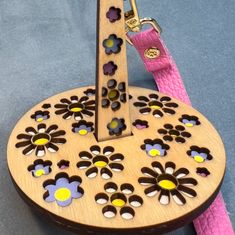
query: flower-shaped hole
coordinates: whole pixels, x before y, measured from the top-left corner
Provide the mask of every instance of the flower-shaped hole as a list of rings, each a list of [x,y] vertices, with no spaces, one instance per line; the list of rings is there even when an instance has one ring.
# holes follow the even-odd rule
[[[77,133],[82,136],[84,136],[93,131],[94,129],[94,123],[92,122],[88,122],[84,120],[81,120],[77,123],[73,123],[72,126],[72,132]]]
[[[49,111],[45,111],[40,110],[36,111],[33,115],[32,113],[31,118],[35,120],[37,122],[42,122],[50,118]]]
[[[107,127],[109,131],[109,135],[114,135],[118,136],[122,135],[122,132],[126,129],[125,120],[123,119],[113,118],[111,122],[107,125]]]
[[[210,173],[208,169],[204,167],[200,168],[199,166],[196,170],[196,173],[202,177],[206,177],[210,175]]]
[[[110,7],[108,12],[106,13],[106,17],[108,18],[111,23],[113,23],[121,19],[121,9],[119,8],[117,8],[113,6],[111,7]]]
[[[192,116],[184,114],[184,116],[183,114],[179,120],[179,121],[185,125],[187,127],[193,127],[197,125],[200,125],[201,124],[198,117],[194,116]]]
[[[102,210],[103,215],[107,218],[111,218],[115,217],[119,210],[119,212],[120,216],[124,219],[128,220],[132,219],[135,215],[134,207],[135,208],[137,208],[143,205],[143,200],[140,196],[131,194],[134,192],[134,186],[128,183],[125,183],[120,186],[120,191],[117,189],[119,188],[116,184],[112,182],[109,182],[105,184],[104,188],[106,192],[107,193],[99,193],[95,196],[95,200],[97,204],[102,205],[104,206]]]
[[[115,73],[118,67],[113,61],[111,61],[106,64],[104,64],[103,69],[103,71],[104,75],[109,76],[113,76]]]
[[[57,164],[57,165],[59,168],[59,169],[63,170],[69,168],[70,162],[71,161],[64,160],[60,160]]]
[[[135,119],[135,123],[134,121],[132,125],[136,127],[138,130],[142,130],[148,128],[149,127],[148,122],[148,121],[137,119],[136,121]]]
[[[164,114],[173,115],[176,113],[174,109],[178,108],[178,104],[171,102],[171,98],[166,96],[165,96],[161,98],[156,94],[150,94],[148,97],[144,96],[139,96],[138,98],[138,102],[135,102],[134,105],[135,106],[139,108],[140,108],[139,111],[140,113],[146,115],[152,113],[153,116],[157,118],[160,118],[164,116]]]
[[[185,127],[184,127],[180,125],[176,125],[174,128],[174,126],[170,124],[166,124],[165,123],[164,128],[158,130],[158,133],[162,135],[163,135],[163,139],[166,141],[170,141],[170,142],[174,140],[178,143],[184,143],[186,142],[186,138],[190,138],[191,136],[191,134],[189,132],[185,131]]]
[[[80,186],[80,185],[82,181],[80,177],[79,176],[75,176],[69,177],[68,174],[64,173],[60,173],[55,176],[55,179],[51,179],[44,182],[43,185],[44,189],[47,190],[44,194],[43,197],[45,201],[50,203],[56,201],[57,205],[63,207],[69,206],[72,202],[73,199],[77,199],[82,197],[84,193],[84,191]]]
[[[95,178],[98,174],[98,172],[103,179],[108,179],[112,178],[113,174],[112,172],[119,172],[124,170],[124,168],[122,164],[121,165],[121,161],[123,161],[124,157],[122,154],[118,153],[114,153],[114,148],[110,146],[107,146],[103,148],[103,152],[101,154],[101,149],[99,146],[95,145],[90,147],[90,152],[83,151],[79,153],[80,159],[82,160],[77,163],[77,167],[80,169],[86,169],[86,173],[85,173],[88,178]]]
[[[197,181],[193,178],[189,178],[185,177],[190,173],[186,168],[181,168],[176,171],[176,165],[172,162],[167,162],[164,168],[160,162],[152,162],[152,168],[145,167],[141,169],[141,170],[145,177],[140,177],[138,181],[142,185],[148,187],[144,191],[147,197],[153,197],[159,194],[158,198],[159,202],[163,205],[168,205],[170,202],[170,198],[171,196],[177,205],[183,205],[187,202],[184,196],[191,198],[196,197],[197,193],[190,187],[197,185]]]
[[[213,159],[212,155],[210,154],[210,150],[206,148],[202,147],[203,148],[196,146],[192,146],[191,145],[190,150],[187,151],[187,155],[192,158],[198,163],[202,163],[206,161],[209,161]]]
[[[32,173],[32,176],[36,178],[40,177],[44,175],[48,175],[52,170],[51,169],[52,162],[50,161],[44,161],[40,159],[36,160],[35,160],[33,164],[28,167],[28,171]]]
[[[169,145],[165,144],[161,139],[156,139],[152,140],[150,139],[146,139],[145,141],[144,139],[144,143],[145,144],[141,145],[141,149],[146,151],[146,154],[150,157],[155,157],[159,156],[162,157],[167,155],[167,150],[171,149],[170,148]]]
[[[103,87],[102,90],[102,98],[103,96],[102,103],[102,107],[105,108],[109,108],[111,105],[112,110],[115,111],[119,110],[121,106],[121,103],[126,103],[127,99],[126,98],[126,86],[124,82],[117,84],[117,81],[113,79],[112,79],[108,81],[107,86],[108,88]]]
[[[114,53],[115,54],[119,53],[121,51],[121,47],[123,43],[123,40],[122,39],[117,37],[115,34],[111,34],[108,38],[103,41],[103,46],[105,49],[105,53],[108,55],[110,55]]]
[[[19,148],[24,147],[24,149],[22,153],[25,155],[30,155],[35,149],[35,152],[36,156],[41,157],[45,155],[46,153],[46,148],[49,152],[53,153],[57,152],[59,149],[57,145],[58,144],[62,144],[66,143],[66,139],[61,136],[65,135],[65,131],[61,130],[57,131],[58,127],[57,125],[52,125],[47,128],[45,124],[40,124],[37,126],[37,130],[32,127],[25,128],[26,134],[19,134],[16,138],[23,141],[16,143],[16,148]]]
[[[73,115],[75,120],[79,120],[83,119],[84,115],[90,117],[94,115],[95,105],[95,101],[93,100],[89,100],[89,98],[88,96],[84,96],[79,99],[77,96],[71,96],[70,99],[71,100],[64,98],[60,100],[61,104],[57,104],[56,103],[55,108],[59,110],[57,110],[56,109],[55,114],[59,115],[63,115],[63,118],[67,120],[68,119],[70,119]]]

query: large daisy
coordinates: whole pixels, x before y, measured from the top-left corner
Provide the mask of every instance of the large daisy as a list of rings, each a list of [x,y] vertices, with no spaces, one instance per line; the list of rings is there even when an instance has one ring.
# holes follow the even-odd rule
[[[174,109],[178,107],[178,104],[175,103],[171,101],[171,98],[166,96],[160,98],[157,94],[150,94],[148,97],[144,96],[139,96],[138,98],[138,102],[135,102],[134,105],[135,106],[139,108],[140,108],[139,111],[141,114],[148,114],[152,113],[153,116],[158,118],[163,117],[164,113],[170,115],[172,115],[176,113]]]
[[[70,99],[71,100],[64,98],[59,101],[61,102],[60,104],[56,104],[55,106],[58,110],[55,111],[55,114],[60,115],[64,114],[63,115],[64,120],[65,119],[70,119],[73,115],[75,120],[79,120],[83,119],[83,115],[90,117],[94,115],[93,111],[95,110],[95,101],[93,100],[89,100],[89,97],[87,96],[82,96],[79,100],[78,96],[71,96]]]
[[[46,153],[46,148],[49,152],[53,153],[58,151],[59,149],[57,145],[55,144],[64,144],[66,141],[66,139],[61,137],[61,136],[65,135],[65,131],[61,130],[57,131],[58,127],[57,125],[52,125],[47,128],[45,124],[39,124],[37,127],[37,131],[34,127],[29,127],[25,129],[26,134],[19,134],[16,139],[22,140],[16,144],[17,149],[18,148],[25,147],[22,153],[25,155],[30,155],[35,149],[35,152],[36,156],[41,157],[45,155]]]
[[[177,205],[184,205],[186,202],[185,196],[192,198],[196,197],[197,193],[190,187],[197,185],[197,181],[193,178],[189,178],[185,177],[190,173],[186,168],[181,168],[176,171],[176,165],[172,162],[168,162],[165,164],[165,168],[158,162],[152,162],[152,168],[145,167],[141,169],[142,173],[146,176],[140,177],[138,181],[142,185],[147,186],[144,192],[147,196],[151,197],[155,196],[159,193],[158,200],[162,205],[169,205],[170,201],[171,196]]]
[[[124,158],[123,154],[117,153],[113,154],[114,152],[114,148],[110,146],[105,147],[101,154],[101,149],[99,146],[95,145],[90,147],[90,152],[84,151],[79,153],[80,159],[82,160],[77,163],[77,167],[80,169],[86,169],[86,176],[89,178],[95,178],[100,172],[101,177],[104,179],[109,179],[113,177],[112,171],[116,172],[120,172],[124,169],[123,165],[120,163]]]

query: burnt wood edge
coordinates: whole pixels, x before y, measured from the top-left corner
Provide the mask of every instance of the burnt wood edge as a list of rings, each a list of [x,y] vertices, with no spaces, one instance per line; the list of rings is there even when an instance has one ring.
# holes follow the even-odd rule
[[[13,183],[17,191],[22,198],[31,208],[40,213],[45,220],[48,219],[55,224],[56,224],[64,229],[78,234],[80,233],[84,235],[92,234],[101,235],[125,235],[130,233],[148,235],[153,235],[166,233],[172,231],[192,222],[196,218],[204,212],[212,203],[215,199],[218,194],[223,181],[224,174],[219,185],[215,191],[209,199],[203,204],[194,210],[189,213],[174,220],[169,221],[165,223],[159,224],[157,225],[127,229],[115,229],[99,227],[96,227],[88,225],[76,223],[65,219],[50,212],[43,208],[38,205],[25,194],[19,187],[14,180],[11,174],[9,169],[8,169]]]

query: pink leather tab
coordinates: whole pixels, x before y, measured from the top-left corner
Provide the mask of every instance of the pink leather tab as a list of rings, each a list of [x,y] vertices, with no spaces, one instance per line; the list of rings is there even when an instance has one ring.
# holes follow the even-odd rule
[[[136,34],[130,38],[133,44],[139,53],[144,63],[147,70],[152,73],[156,82],[160,92],[164,93],[170,96],[178,99],[190,105],[191,103],[179,72],[175,63],[173,59],[170,55],[167,49],[159,35],[154,29],[152,29]],[[196,231],[198,235],[234,235],[233,228],[226,209],[221,193],[220,192],[215,200],[207,210],[196,219],[193,221]],[[146,49],[152,48],[150,47],[157,47],[160,51],[160,56],[154,59],[147,58],[144,54]]]
[[[130,37],[133,44],[139,53],[144,63],[147,70],[148,71],[153,73],[156,82],[159,89],[162,93],[168,94],[175,98],[179,99],[188,104],[190,104],[190,101],[176,65],[174,61],[170,55],[162,40],[153,28],[134,35]],[[152,48],[150,47],[157,47],[160,51],[160,56],[155,59],[151,59],[147,58],[144,54],[146,49]]]

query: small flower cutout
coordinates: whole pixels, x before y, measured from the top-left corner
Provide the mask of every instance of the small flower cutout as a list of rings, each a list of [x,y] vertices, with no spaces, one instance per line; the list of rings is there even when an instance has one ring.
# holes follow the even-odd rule
[[[51,108],[51,104],[47,103],[44,103],[42,106],[43,109],[47,109]]]
[[[109,11],[106,13],[106,16],[112,24],[113,23],[116,21],[120,20],[121,18],[121,9],[113,7],[110,7]]]
[[[122,39],[117,37],[115,34],[111,34],[108,38],[103,41],[103,46],[105,49],[105,53],[109,55],[113,53],[116,54],[120,52],[122,44],[123,44],[123,40]]]
[[[52,125],[47,128],[45,124],[39,124],[36,131],[33,127],[29,127],[25,129],[26,133],[27,134],[19,134],[16,139],[23,140],[23,141],[17,143],[16,146],[18,148],[25,147],[22,153],[25,155],[30,155],[35,149],[35,155],[39,157],[43,157],[46,153],[46,148],[49,152],[53,153],[57,152],[59,149],[57,145],[58,144],[62,144],[66,143],[66,139],[61,136],[65,135],[65,131],[61,130],[57,131],[58,127],[57,125]]]
[[[88,122],[84,120],[81,120],[77,123],[73,123],[72,126],[72,131],[75,133],[77,133],[82,136],[86,135],[94,130],[93,125],[95,125],[91,122]]]
[[[43,176],[43,175],[47,175],[51,172],[51,168],[52,162],[50,161],[44,161],[40,159],[36,160],[35,160],[33,164],[28,167],[28,171],[32,173],[32,176],[37,178]]]
[[[202,168],[198,167],[196,170],[196,173],[202,177],[206,177],[210,175],[210,173],[207,168],[203,167]]]
[[[103,71],[104,75],[111,76],[113,76],[115,73],[118,67],[117,66],[113,61],[111,61],[106,64],[104,64],[103,69]]]
[[[187,127],[192,127],[198,125],[200,125],[201,124],[198,118],[199,117],[187,115],[182,115],[182,117],[178,120],[181,122]]]
[[[122,134],[122,130],[123,132],[126,128],[125,121],[124,119],[113,118],[111,122],[107,125],[108,131],[109,129],[109,134],[112,135],[120,136]]]
[[[184,143],[186,142],[185,138],[190,138],[191,136],[191,134],[189,132],[185,131],[185,127],[181,126],[182,125],[177,125],[174,127],[173,125],[169,124],[165,124],[164,127],[164,129],[159,129],[158,132],[159,134],[164,135],[163,138],[166,141],[172,141],[174,140],[179,143]]]
[[[163,205],[168,205],[170,202],[170,198],[172,197],[175,203],[179,205],[184,205],[186,202],[185,196],[192,198],[197,196],[196,192],[192,189],[190,187],[197,185],[197,181],[193,178],[185,178],[190,172],[185,168],[181,168],[176,171],[176,165],[172,162],[168,162],[165,164],[165,168],[158,162],[152,162],[152,168],[145,167],[141,169],[142,173],[146,176],[140,177],[138,181],[142,185],[147,187],[144,192],[149,197],[153,197],[160,193],[158,197],[159,202]]]
[[[90,88],[88,89],[83,92],[85,95],[89,97],[94,96],[96,91],[94,90],[96,89],[92,89]]]
[[[66,160],[60,160],[57,164],[57,165],[60,170],[68,169],[70,164],[70,162]]]
[[[135,214],[135,213],[134,209],[142,206],[143,204],[143,200],[140,196],[136,195],[133,195],[134,189],[133,185],[129,184],[130,183],[125,183],[120,186],[120,191],[117,186],[114,182],[110,182],[104,185],[104,187],[105,193],[100,193],[95,196],[95,201],[100,205],[104,206],[102,210],[102,212],[105,217],[110,219],[115,217],[117,213],[118,210],[120,215],[123,219],[129,220],[134,218]]]
[[[152,140],[150,139],[146,139],[145,141],[144,139],[144,143],[141,147],[141,149],[146,151],[146,154],[150,157],[155,157],[159,156],[162,157],[167,155],[167,150],[171,149],[170,148],[169,145],[165,144],[161,139],[156,139]]]
[[[73,115],[75,120],[79,120],[83,119],[83,115],[90,117],[94,115],[93,111],[95,110],[95,101],[93,100],[89,100],[89,97],[85,96],[81,97],[80,99],[76,96],[71,96],[70,100],[65,98],[61,99],[60,101],[61,103],[60,104],[56,104],[55,106],[58,110],[55,111],[55,114],[60,115],[61,115],[63,114],[63,118],[67,120],[68,119],[70,119]]]
[[[49,111],[45,111],[39,110],[40,111],[36,111],[33,115],[32,113],[31,118],[35,120],[37,122],[41,122],[50,118]]]
[[[210,154],[210,150],[206,148],[203,147],[201,148],[197,146],[191,146],[189,151],[187,151],[188,156],[194,159],[196,162],[201,163],[205,161],[208,161],[213,159],[212,155]]]
[[[84,191],[80,186],[80,185],[82,181],[80,177],[78,176],[74,176],[70,177],[65,173],[60,173],[55,176],[55,180],[51,179],[44,182],[43,186],[45,190],[48,190],[44,193],[43,197],[46,202],[52,202],[56,201],[57,205],[63,207],[69,206],[72,202],[73,199],[77,199],[82,197],[84,193]]]
[[[137,119],[137,121],[136,119],[134,123],[133,121],[133,126],[134,126],[139,130],[145,129],[149,127],[148,122],[143,120]]]
[[[105,108],[109,108],[111,105],[111,109],[114,111],[116,111],[120,109],[121,105],[121,103],[126,103],[127,100],[126,99],[127,94],[126,93],[126,86],[124,82],[119,83],[119,84],[113,79],[112,79],[108,81],[107,86],[108,88],[103,87],[102,90],[102,107]]]
[[[79,156],[82,160],[77,163],[77,167],[80,169],[86,169],[86,176],[89,178],[95,178],[98,174],[98,172],[103,179],[108,179],[112,178],[113,174],[112,171],[115,172],[119,172],[123,171],[124,167],[123,166],[120,162],[123,161],[124,157],[122,154],[118,153],[114,153],[114,148],[110,146],[108,146],[104,148],[102,153],[101,154],[101,149],[99,146],[95,145],[90,147],[90,152],[84,151],[79,153]]]
[[[160,98],[157,94],[150,94],[148,97],[144,96],[139,96],[138,98],[138,102],[135,102],[134,105],[135,106],[139,108],[139,112],[146,115],[152,113],[153,116],[159,118],[163,117],[164,113],[169,115],[173,115],[176,113],[174,109],[178,107],[178,104],[171,102],[171,98],[166,96]]]

